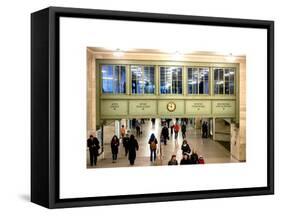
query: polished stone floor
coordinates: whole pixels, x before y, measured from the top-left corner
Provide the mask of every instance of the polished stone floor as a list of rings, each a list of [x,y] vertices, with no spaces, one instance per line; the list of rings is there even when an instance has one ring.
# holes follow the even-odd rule
[[[179,163],[182,156],[181,148],[182,140],[182,136],[180,131],[177,141],[174,137],[170,136],[170,140],[168,141],[167,145],[161,145],[162,149],[162,157],[158,154],[156,162],[152,163],[150,161],[150,151],[148,143],[149,138],[151,133],[154,133],[159,141],[160,134],[161,130],[160,119],[156,119],[155,127],[152,127],[151,121],[147,120],[145,122],[142,126],[142,135],[137,138],[140,147],[138,151],[134,166],[152,166],[167,165],[171,157],[174,153],[177,157]],[[202,139],[200,130],[194,129],[192,125],[188,125],[187,130],[187,140],[189,144],[193,151],[196,151],[198,155],[202,155],[206,163],[224,163],[237,162],[223,146],[217,142],[209,138],[205,139]],[[105,135],[104,153],[100,155],[98,159],[97,166],[90,167],[89,157],[89,153],[87,151],[87,168],[101,168],[124,167],[130,167],[128,159],[125,155],[125,150],[122,144],[120,142],[118,158],[116,163],[112,163],[112,157],[110,144],[109,142],[114,133],[114,122],[110,125],[105,127],[104,133]],[[135,134],[134,129],[130,132]]]

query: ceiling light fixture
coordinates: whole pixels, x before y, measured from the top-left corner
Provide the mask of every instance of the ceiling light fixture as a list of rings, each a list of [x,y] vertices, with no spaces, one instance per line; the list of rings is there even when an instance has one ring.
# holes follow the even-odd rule
[[[115,56],[119,58],[123,56],[124,54],[123,50],[122,52],[121,49],[118,48],[113,54]]]
[[[183,58],[183,54],[181,52],[177,51],[173,53],[173,59],[178,60],[182,59]]]
[[[235,55],[234,57],[232,53],[230,53],[230,54],[226,56],[227,61],[230,62],[234,62],[236,58]]]

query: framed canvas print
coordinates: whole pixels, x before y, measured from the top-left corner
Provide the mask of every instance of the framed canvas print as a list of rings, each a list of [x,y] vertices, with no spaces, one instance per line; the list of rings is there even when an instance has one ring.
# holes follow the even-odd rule
[[[274,22],[270,21],[148,13],[51,7],[32,13],[31,18],[31,138],[31,201],[49,208],[135,203],[274,194]]]

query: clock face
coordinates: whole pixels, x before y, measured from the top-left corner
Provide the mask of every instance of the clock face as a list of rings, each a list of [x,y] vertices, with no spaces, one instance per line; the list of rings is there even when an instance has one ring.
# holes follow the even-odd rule
[[[168,111],[173,112],[176,108],[176,104],[173,102],[169,102],[167,105],[167,107]]]

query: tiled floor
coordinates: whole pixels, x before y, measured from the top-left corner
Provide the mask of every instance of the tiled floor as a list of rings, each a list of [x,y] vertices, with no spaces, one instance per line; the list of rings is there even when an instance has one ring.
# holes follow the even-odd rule
[[[168,141],[167,145],[162,145],[162,159],[159,153],[155,163],[150,163],[150,152],[148,142],[151,133],[154,133],[159,141],[160,134],[161,130],[160,121],[158,118],[156,121],[155,127],[153,129],[151,122],[147,120],[143,126],[142,124],[142,133],[141,137],[137,137],[138,142],[140,147],[137,153],[136,161],[134,166],[149,166],[166,165],[170,159],[171,155],[175,154],[179,163],[182,156],[181,148],[182,140],[181,131],[177,140],[170,136],[170,140]],[[195,129],[189,125],[187,131],[187,140],[191,148],[196,151],[198,155],[202,155],[204,157],[205,163],[220,163],[239,162],[230,156],[230,152],[217,142],[210,139],[202,139],[200,131]],[[120,144],[118,158],[116,163],[112,163],[112,157],[110,145],[108,141],[110,140],[114,133],[114,124],[111,126],[107,126],[104,132],[106,142],[104,145],[104,153],[100,155],[98,159],[97,166],[91,167],[89,161],[89,152],[87,155],[87,167],[89,168],[130,167],[128,159],[125,155],[125,150],[122,144]],[[134,130],[131,131],[134,133]]]

